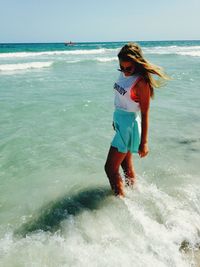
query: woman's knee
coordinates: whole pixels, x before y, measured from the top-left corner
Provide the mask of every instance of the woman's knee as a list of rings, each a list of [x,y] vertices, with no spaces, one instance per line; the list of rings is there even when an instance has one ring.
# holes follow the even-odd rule
[[[118,168],[117,170],[116,167],[112,166],[113,165],[108,162],[106,162],[104,168],[105,171],[108,177],[111,177],[117,175],[119,172]]]
[[[104,168],[106,173],[108,177],[113,177],[111,176],[117,175],[119,174],[119,170],[120,166],[126,155],[126,154],[119,152],[118,152],[117,148],[111,146],[109,151],[108,155]]]

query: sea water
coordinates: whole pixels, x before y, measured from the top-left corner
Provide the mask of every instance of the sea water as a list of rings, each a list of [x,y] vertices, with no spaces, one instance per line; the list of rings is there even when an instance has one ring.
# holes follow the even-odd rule
[[[104,170],[104,165],[109,147],[114,133],[112,127],[113,99],[113,85],[119,74],[118,69],[117,53],[124,43],[78,43],[68,47],[61,43],[51,44],[0,44],[0,212],[0,266],[8,267],[23,266],[93,266],[133,266],[137,267],[154,266],[196,266],[195,253],[200,243],[200,178],[199,180],[200,124],[199,108],[200,102],[200,41],[176,41],[154,42],[139,42],[147,59],[163,67],[171,79],[163,88],[155,90],[155,99],[151,101],[149,140],[150,151],[148,157],[141,159],[134,154],[134,163],[137,175],[137,182],[132,189],[126,188],[126,198],[120,199],[112,195]],[[184,252],[184,245],[191,253]]]

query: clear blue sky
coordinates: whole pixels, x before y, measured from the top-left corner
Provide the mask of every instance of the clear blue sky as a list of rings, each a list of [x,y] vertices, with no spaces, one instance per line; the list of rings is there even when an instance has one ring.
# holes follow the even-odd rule
[[[124,0],[0,0],[0,42],[60,42],[72,40],[77,42],[94,41],[113,41],[142,40],[179,40],[200,39],[200,0],[189,0],[187,1],[181,0]]]

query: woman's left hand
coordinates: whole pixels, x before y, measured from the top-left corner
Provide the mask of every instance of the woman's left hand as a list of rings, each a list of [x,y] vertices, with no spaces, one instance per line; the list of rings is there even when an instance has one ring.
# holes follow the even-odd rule
[[[141,143],[139,147],[139,149],[138,153],[141,158],[147,156],[147,155],[149,151],[148,144],[147,143],[143,144]]]

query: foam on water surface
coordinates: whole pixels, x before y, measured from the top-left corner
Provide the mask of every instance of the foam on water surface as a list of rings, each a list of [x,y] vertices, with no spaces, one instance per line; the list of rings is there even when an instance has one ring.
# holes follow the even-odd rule
[[[190,266],[186,255],[180,251],[181,244],[185,240],[189,242],[191,246],[195,247],[196,242],[199,242],[199,231],[200,215],[191,207],[189,208],[181,201],[163,191],[158,189],[155,185],[149,184],[140,177],[137,185],[132,189],[126,189],[127,196],[123,199],[116,198],[110,194],[107,188],[96,189],[92,188],[85,189],[74,195],[60,199],[51,207],[46,207],[48,211],[45,216],[51,216],[58,217],[62,215],[62,219],[58,220],[60,227],[52,231],[52,229],[41,230],[41,225],[34,229],[29,228],[24,238],[15,235],[11,232],[7,232],[1,240],[1,260],[2,266],[10,266],[14,263],[21,266],[26,266],[30,263],[35,266],[95,266],[120,266],[125,264],[127,266],[140,266],[142,267],[151,265],[158,266]],[[45,206],[37,215],[41,218],[45,212]],[[97,196],[94,200],[96,204],[90,202],[93,196]],[[32,219],[30,217],[27,221],[29,226]],[[186,201],[188,201],[187,194],[184,194]]]

